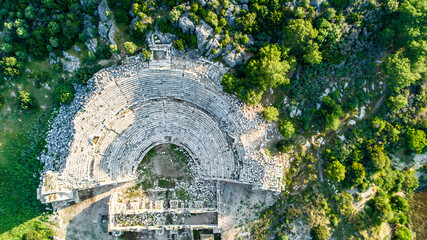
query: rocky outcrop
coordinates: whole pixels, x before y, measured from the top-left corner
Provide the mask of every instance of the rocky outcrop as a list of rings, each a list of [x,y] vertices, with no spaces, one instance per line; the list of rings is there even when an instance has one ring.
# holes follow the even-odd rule
[[[238,65],[242,64],[243,62],[244,57],[244,53],[242,52],[238,53],[236,50],[232,50],[231,52],[223,57],[223,59],[225,62],[225,63],[231,67],[235,67]]]
[[[206,7],[206,6],[208,2],[208,0],[198,0],[200,4],[202,7]]]
[[[247,4],[243,4],[242,7],[242,9],[246,11],[248,13],[249,12],[249,8]]]
[[[96,38],[92,38],[92,39],[86,41],[85,44],[89,51],[95,52],[97,47],[97,40]]]
[[[234,25],[235,21],[236,16],[235,18],[234,13],[235,6],[234,4],[230,4],[230,5],[226,12],[226,20],[230,25]]]
[[[109,34],[108,32],[108,37],[109,43],[113,45],[117,45],[115,41],[114,40],[115,32],[116,30],[114,26],[113,25],[110,29]]]
[[[196,26],[195,31],[195,32],[197,39],[198,49],[203,52],[204,46],[207,42],[209,37],[212,37],[214,32],[212,27],[202,20],[200,20],[200,24]]]
[[[109,18],[110,17],[106,15],[106,12],[109,11],[111,13],[110,9],[108,8],[107,1],[105,0],[103,0],[98,6],[97,12],[101,22],[107,22]]]
[[[97,12],[100,20],[98,24],[98,32],[101,38],[101,39],[108,40],[109,44],[113,44],[116,45],[115,41],[114,40],[115,28],[112,17],[110,15],[106,15],[109,11],[111,15],[111,11],[108,7],[106,0],[103,0],[98,6]]]
[[[93,33],[96,28],[92,23],[92,17],[88,15],[85,15],[84,18],[84,31],[83,33],[89,38],[90,38],[94,37]]]
[[[73,51],[79,52],[82,50],[76,45],[74,45],[73,49],[75,50]]]
[[[98,32],[101,38],[105,38],[104,39],[108,37],[108,31],[109,31],[107,27],[100,21],[98,25]]]
[[[66,53],[68,52],[62,51],[64,58],[61,58],[61,61],[63,65],[63,70],[69,72],[75,72],[80,66],[80,62],[79,58],[73,55]]]
[[[193,33],[194,31],[194,23],[186,16],[184,16],[179,19],[179,27],[182,29],[183,33]]]

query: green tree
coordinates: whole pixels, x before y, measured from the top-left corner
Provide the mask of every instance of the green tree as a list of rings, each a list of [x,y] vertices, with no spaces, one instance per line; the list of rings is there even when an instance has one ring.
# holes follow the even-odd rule
[[[305,52],[307,52],[307,54],[303,55],[303,59],[305,63],[312,64],[312,65],[316,64],[320,64],[322,61],[322,54],[319,50],[319,48],[318,44],[313,42],[310,40],[307,47],[306,46]]]
[[[209,10],[207,13],[207,15],[205,19],[207,23],[214,27],[217,27],[218,25],[218,17],[215,12]]]
[[[410,171],[406,171],[408,172],[405,172],[405,178],[402,184],[402,190],[407,194],[411,193],[412,192],[418,187],[419,183],[417,177],[414,176],[414,172]]]
[[[32,20],[36,18],[35,8],[34,7],[30,5],[31,6],[27,6],[25,9],[25,17],[28,19]]]
[[[145,34],[146,32],[148,28],[149,30],[149,24],[146,23],[142,21],[136,21],[134,27],[135,25],[135,27],[132,33],[138,39],[145,39]]]
[[[248,104],[251,105],[255,105],[259,103],[261,101],[262,97],[262,92],[259,92],[253,89],[252,90],[246,91],[246,92],[243,97],[243,101]]]
[[[390,164],[390,160],[384,150],[384,146],[383,146],[376,145],[372,147],[368,147],[369,151],[369,165],[372,169],[374,171],[379,171],[381,170]]]
[[[25,28],[21,27],[18,27],[16,30],[16,32],[17,36],[23,39],[25,39],[29,37],[29,33],[28,32]]]
[[[280,85],[289,83],[289,79],[287,78],[287,74],[291,67],[289,63],[285,60],[281,60],[281,56],[282,54],[277,45],[268,45],[260,49],[259,53],[260,59],[258,60],[251,60],[246,68],[251,79],[260,89],[264,91],[270,88],[274,88]]]
[[[13,76],[17,75],[20,73],[19,70],[21,66],[21,65],[17,60],[15,57],[3,57],[2,61],[0,61],[0,64],[3,68],[3,70],[6,75]]]
[[[327,96],[322,99],[322,107],[319,111],[321,114],[325,116],[325,129],[329,129],[336,130],[338,129],[340,123],[340,119],[344,114],[340,105],[335,102],[331,97]]]
[[[3,96],[1,94],[0,97],[0,111],[1,109],[5,103],[5,100]]]
[[[255,13],[248,13],[243,16],[236,19],[236,23],[242,27],[243,31],[250,33],[258,30],[258,27],[256,19],[257,19],[257,14]]]
[[[396,112],[405,107],[408,103],[407,97],[401,94],[396,95],[398,96],[390,96],[387,102],[387,106],[394,112]]]
[[[237,78],[232,74],[231,73],[227,73],[222,77],[221,84],[223,88],[223,91],[228,93],[231,94],[235,93],[236,89],[237,89],[238,83],[239,82]]]
[[[295,133],[295,129],[293,123],[290,121],[282,121],[279,126],[279,130],[284,138],[286,139],[290,139],[293,135]]]
[[[333,163],[328,167],[326,172],[327,176],[330,180],[340,182],[345,179],[345,175],[346,171],[345,166],[340,163],[340,162],[335,160],[335,161],[331,162]]]
[[[263,112],[263,118],[268,121],[277,121],[278,119],[279,112],[276,107],[270,106],[266,108],[265,108]]]
[[[403,197],[397,195],[390,197],[390,203],[391,207],[394,212],[408,212],[409,208],[409,204],[407,202]]]
[[[174,23],[178,21],[181,14],[181,10],[180,12],[177,8],[173,8],[169,13],[168,17],[171,22]]]
[[[313,240],[326,240],[328,239],[330,234],[329,230],[325,227],[321,225],[317,225],[311,229],[310,234]]]
[[[386,1],[385,5],[385,9],[388,14],[390,14],[398,10],[399,5],[399,1],[397,0],[390,0]]]
[[[53,46],[52,47],[58,48],[56,47],[59,47],[59,42],[58,38],[54,37],[50,37],[49,39],[49,43]]]
[[[403,226],[398,226],[394,233],[394,235],[393,240],[412,240],[412,234],[411,232],[407,227]]]
[[[400,57],[398,53],[387,57],[384,63],[384,71],[389,77],[387,80],[388,83],[395,92],[401,89],[409,86],[422,77],[418,73],[414,73],[411,68],[411,64],[409,59]]]
[[[284,28],[284,40],[287,46],[289,46],[296,50],[297,52],[301,52],[309,41],[316,38],[319,32],[313,27],[311,22],[307,20],[299,19],[290,20],[288,25]]]
[[[1,51],[5,53],[11,53],[13,50],[13,45],[9,43],[2,43],[1,46]]]
[[[60,27],[57,22],[49,22],[48,27],[48,31],[51,36],[56,35],[54,34],[60,33],[61,30]]]
[[[351,185],[357,184],[361,184],[362,183],[364,178],[365,178],[365,170],[364,166],[360,163],[356,162],[352,162],[354,163],[351,165],[349,173],[347,175],[350,179]]]
[[[367,206],[369,207],[367,211],[368,211],[368,215],[371,216],[372,221],[374,225],[378,226],[382,224],[384,222],[389,220],[393,217],[393,213],[390,205],[383,197],[379,196],[376,197],[368,201]]]
[[[276,144],[276,148],[281,152],[284,153],[289,152],[292,148],[292,143],[288,140],[281,140]]]
[[[328,20],[330,20],[335,17],[336,13],[336,10],[333,8],[328,8],[324,13],[324,17]]]
[[[29,110],[34,108],[36,104],[34,99],[30,94],[29,92],[22,90],[20,91],[18,91],[18,98],[19,104],[21,108],[21,109],[25,110]]]
[[[348,4],[348,0],[331,0],[331,2],[330,2],[333,7],[339,10],[345,8]]]
[[[330,22],[325,19],[320,19],[319,22],[319,28],[317,38],[318,41],[323,44],[325,43],[329,43],[332,45],[336,44],[340,41],[342,36],[342,32],[341,25]]]
[[[408,148],[413,151],[417,153],[421,153],[423,149],[427,146],[427,140],[425,132],[422,130],[416,130],[412,128],[408,128],[406,132],[406,139],[408,144]]]
[[[127,53],[130,54],[134,54],[137,48],[137,46],[132,42],[125,42],[124,44],[124,48]]]
[[[112,54],[119,53],[119,52],[118,48],[116,44],[111,44],[109,45],[110,51]]]
[[[379,33],[378,35],[379,41],[383,46],[387,47],[392,43],[395,32],[394,30],[389,28],[386,28],[380,32]]]

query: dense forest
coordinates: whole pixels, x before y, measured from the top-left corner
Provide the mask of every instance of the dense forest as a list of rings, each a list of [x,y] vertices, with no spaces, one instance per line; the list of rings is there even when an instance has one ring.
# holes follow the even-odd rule
[[[252,223],[252,239],[291,239],[295,221],[302,221],[311,228],[310,233],[313,239],[326,239],[330,236],[340,239],[382,238],[379,230],[389,226],[393,239],[413,239],[417,230],[410,222],[408,201],[417,187],[426,184],[426,177],[415,178],[415,170],[423,176],[427,173],[425,164],[418,170],[405,165],[417,154],[425,154],[427,143],[427,103],[426,66],[427,49],[426,26],[427,2],[422,0],[333,0],[326,1],[250,0],[195,0],[191,1],[141,0],[108,0],[108,10],[101,15],[96,11],[100,1],[56,0],[0,0],[0,21],[3,28],[0,41],[0,98],[2,139],[0,144],[0,234],[44,213],[49,213],[49,206],[42,206],[35,197],[39,179],[38,172],[41,167],[37,157],[44,147],[44,139],[49,128],[49,121],[55,114],[55,109],[72,101],[75,84],[84,84],[97,70],[120,61],[120,56],[139,54],[149,59],[145,37],[148,31],[156,30],[174,35],[174,47],[181,51],[196,51],[214,61],[226,62],[225,57],[233,54],[242,58],[222,79],[223,90],[249,105],[262,104],[264,120],[276,123],[283,137],[270,152],[274,154],[287,154],[292,161],[285,178],[285,188],[279,201],[260,215],[258,221]],[[208,24],[213,30],[212,39],[218,40],[211,47],[199,46],[196,34],[183,28],[180,21],[184,17],[195,24]],[[15,235],[29,239],[48,239],[52,233],[45,228],[42,220],[18,231]],[[114,21],[118,28],[115,44],[100,37],[98,23],[103,16]],[[81,66],[77,71],[65,72],[62,61],[51,61],[67,52],[76,54],[81,59]],[[302,146],[315,137],[321,137],[322,142],[313,142],[308,150]],[[100,42],[94,50],[86,47],[92,38]]]

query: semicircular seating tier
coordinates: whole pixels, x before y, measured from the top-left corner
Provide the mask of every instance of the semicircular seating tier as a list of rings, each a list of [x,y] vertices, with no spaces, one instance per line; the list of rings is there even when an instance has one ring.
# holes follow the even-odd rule
[[[89,81],[88,86],[78,86],[75,99],[69,106],[62,106],[52,125],[52,129],[47,138],[47,149],[40,157],[45,166],[39,196],[42,201],[49,202],[73,199],[73,191],[92,187],[135,179],[137,166],[148,151],[155,146],[166,143],[171,143],[182,147],[188,152],[196,166],[198,175],[205,179],[229,181],[253,184],[265,188],[263,179],[272,177],[261,163],[253,159],[248,151],[253,149],[249,146],[244,146],[241,140],[242,135],[257,128],[259,120],[248,120],[242,113],[242,104],[232,97],[222,92],[218,81],[224,72],[221,66],[181,59],[178,64],[166,69],[150,67],[136,57],[125,64],[102,70]]]

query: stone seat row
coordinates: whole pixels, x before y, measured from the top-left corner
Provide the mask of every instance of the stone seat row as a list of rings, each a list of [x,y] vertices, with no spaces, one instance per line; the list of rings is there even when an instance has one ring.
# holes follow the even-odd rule
[[[88,145],[86,141],[77,141],[75,149],[86,149],[82,152],[76,151],[75,152],[84,153],[82,157],[70,158],[66,163],[70,165],[76,166],[76,170],[71,166],[69,168],[75,176],[80,176],[87,179],[89,173],[93,171],[95,175],[102,175],[101,179],[94,177],[98,180],[105,179],[105,172],[126,172],[135,167],[136,159],[141,156],[140,149],[146,149],[155,142],[165,141],[165,136],[178,136],[175,140],[190,149],[197,152],[196,156],[202,161],[200,166],[218,164],[219,171],[215,172],[208,167],[201,172],[214,175],[211,177],[229,177],[228,172],[234,170],[234,166],[227,166],[234,162],[232,153],[229,151],[227,142],[215,122],[200,111],[191,108],[177,103],[164,102],[155,104],[151,103],[137,111],[143,111],[147,118],[143,121],[138,117],[129,129],[124,132],[120,137],[113,131],[103,130],[105,134],[100,136],[102,147],[96,148]],[[93,156],[95,162],[87,162],[87,156]],[[92,129],[99,133],[99,126],[91,125]],[[94,135],[89,131],[84,132],[90,136]],[[124,165],[120,167],[114,166],[121,163]],[[80,139],[91,139],[87,136]],[[92,165],[95,166],[95,170],[91,170]],[[100,169],[96,169],[96,165],[100,165]],[[120,174],[116,176],[110,176],[113,178],[121,176]],[[85,164],[86,163],[87,168],[82,168]],[[88,127],[82,127],[90,130]],[[111,159],[106,161],[102,159]],[[130,165],[122,163],[130,163]]]

